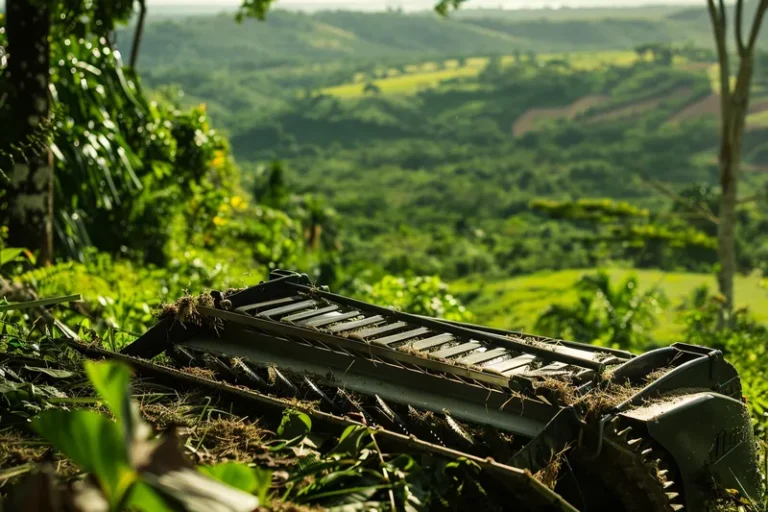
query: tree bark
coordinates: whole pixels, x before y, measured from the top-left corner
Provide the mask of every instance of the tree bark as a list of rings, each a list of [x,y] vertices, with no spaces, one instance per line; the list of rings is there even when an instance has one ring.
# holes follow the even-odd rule
[[[9,151],[13,157],[7,169],[9,180],[7,187],[9,242],[10,246],[23,247],[37,253],[40,261],[46,264],[52,260],[53,246],[53,159],[42,124],[48,122],[50,113],[49,90],[50,44],[50,13],[44,2],[32,2],[28,0],[8,0],[6,4],[8,48],[8,66],[6,70],[9,87],[9,107],[8,128],[5,134],[6,147],[21,147],[25,149]]]
[[[139,0],[140,8],[139,15],[132,45],[131,54],[129,64],[131,68],[135,70],[136,68],[140,46],[143,36],[144,25],[146,16],[146,5],[145,0]]]

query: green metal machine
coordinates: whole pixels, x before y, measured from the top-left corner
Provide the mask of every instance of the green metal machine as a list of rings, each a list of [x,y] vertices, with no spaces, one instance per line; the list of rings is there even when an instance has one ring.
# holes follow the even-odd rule
[[[762,490],[754,436],[736,371],[717,350],[680,343],[639,354],[413,315],[354,300],[314,286],[304,274],[276,270],[267,282],[233,293],[213,292],[210,305],[194,307],[195,324],[169,315],[122,352],[141,361],[165,351],[181,366],[204,366],[215,371],[219,379],[251,389],[254,399],[297,398],[318,402],[315,413],[329,422],[363,423],[378,427],[385,439],[449,456],[467,455],[516,492],[518,499],[509,510],[626,511],[704,511],[719,490],[733,490],[757,500]],[[556,480],[548,487],[533,476],[556,462],[561,467]]]

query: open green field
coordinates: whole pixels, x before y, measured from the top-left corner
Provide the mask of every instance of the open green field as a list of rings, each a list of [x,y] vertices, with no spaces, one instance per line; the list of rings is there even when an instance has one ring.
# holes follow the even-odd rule
[[[421,71],[393,76],[372,81],[380,89],[383,94],[414,94],[423,88],[436,86],[441,82],[457,78],[477,76],[486,65],[468,65],[460,68],[448,69],[436,71]],[[364,95],[365,82],[359,81],[323,89],[322,93],[343,98],[349,98],[358,97]]]
[[[752,114],[749,115],[747,119],[747,123],[752,126],[757,127],[768,127],[768,110],[764,110],[764,111]]]
[[[489,58],[484,57],[467,58],[464,66],[460,66],[456,59],[450,59],[441,63],[427,62],[405,66],[402,72],[391,68],[384,71],[387,76],[371,81],[385,94],[414,94],[423,88],[434,87],[445,81],[476,76],[489,64]],[[536,55],[537,60],[543,63],[559,60],[567,60],[574,69],[583,70],[596,69],[610,65],[629,66],[639,58],[634,51],[599,51],[595,52],[545,53]],[[323,89],[322,93],[343,98],[352,98],[362,96],[368,79],[363,73],[357,73],[351,82]],[[502,65],[513,65],[516,57],[507,55],[501,58]]]
[[[552,303],[569,304],[577,297],[572,286],[588,270],[566,270],[539,273],[497,281],[468,278],[452,283],[451,290],[457,295],[467,300],[467,307],[475,314],[477,323],[501,328],[531,330],[538,316]],[[671,273],[655,270],[640,270],[608,269],[613,281],[621,279],[632,273],[636,273],[643,288],[660,284],[670,302],[654,331],[654,337],[661,342],[681,341],[675,337],[682,328],[677,310],[682,302],[698,285],[707,284],[714,291],[716,287],[714,276],[705,274]],[[758,276],[736,278],[736,301],[739,306],[746,306],[760,321],[768,321],[768,291],[762,285]]]

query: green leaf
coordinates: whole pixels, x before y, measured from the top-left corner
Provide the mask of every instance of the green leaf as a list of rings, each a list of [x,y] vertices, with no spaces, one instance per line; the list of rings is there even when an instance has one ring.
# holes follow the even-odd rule
[[[15,310],[28,309],[53,305],[70,302],[80,301],[82,298],[80,294],[71,295],[35,300],[31,301],[19,302],[11,304],[6,304],[0,305],[0,312]]]
[[[258,508],[260,504],[258,498],[241,490],[234,488],[207,476],[191,468],[182,468],[176,470],[166,471],[161,474],[147,473],[142,474],[143,481],[149,485],[165,498],[176,505],[175,510],[183,510],[187,512],[210,512],[214,511],[229,512],[252,512]]]
[[[254,492],[258,486],[258,482],[253,470],[245,464],[235,463],[223,463],[212,466],[202,466],[198,468],[200,472],[218,481],[240,490],[250,493]]]
[[[339,442],[334,451],[334,453],[341,454],[349,454],[355,456],[359,453],[361,441],[368,432],[368,428],[361,426],[353,425],[346,428],[340,437]]]
[[[74,373],[69,371],[57,369],[47,368],[33,367],[25,366],[24,368],[29,371],[43,373],[50,376],[54,378],[69,378],[75,375]]]
[[[283,415],[281,422],[277,430],[277,434],[280,438],[294,441],[298,441],[304,438],[310,432],[312,424],[309,416],[298,411],[292,410],[286,410]]]
[[[52,409],[44,412],[32,421],[32,426],[35,431],[84,470],[93,473],[100,482],[111,504],[117,503],[135,480],[137,474],[130,468],[124,439],[118,425],[107,418],[93,411],[83,410],[65,411],[57,409]]]
[[[150,486],[144,482],[138,481],[131,487],[130,494],[125,504],[125,509],[145,511],[146,512],[169,512],[173,510],[166,502],[164,498]]]
[[[98,393],[119,422],[132,422],[133,418],[130,401],[130,370],[125,364],[109,361],[85,361],[85,368],[87,376]]]
[[[0,266],[13,261],[25,251],[21,248],[5,248],[0,251]]]
[[[253,492],[257,497],[263,506],[267,506],[269,502],[269,492],[272,482],[272,471],[256,467],[257,468],[253,468],[253,473],[256,479],[256,486]]]

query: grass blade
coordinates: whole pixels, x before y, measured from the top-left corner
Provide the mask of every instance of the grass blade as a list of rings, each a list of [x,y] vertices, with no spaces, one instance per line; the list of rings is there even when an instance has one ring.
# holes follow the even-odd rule
[[[42,307],[64,303],[81,301],[83,297],[79,294],[73,294],[75,295],[70,295],[54,297],[32,301],[21,302],[12,304],[0,304],[0,312],[35,308]]]

